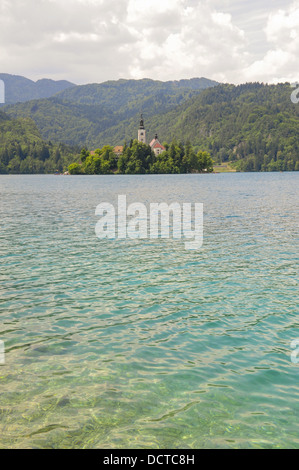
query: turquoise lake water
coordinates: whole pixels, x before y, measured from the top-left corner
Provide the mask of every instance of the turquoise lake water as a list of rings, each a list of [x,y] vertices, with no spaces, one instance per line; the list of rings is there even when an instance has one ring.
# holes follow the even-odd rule
[[[0,365],[0,447],[25,448],[299,448],[299,365],[291,361],[291,341],[299,339],[298,308],[298,216],[299,172],[291,173],[130,176],[0,176],[1,210],[1,255],[0,338],[5,344],[5,364]],[[204,204],[204,244],[198,251],[186,250],[182,240],[99,240],[95,235],[95,208],[101,201],[115,203],[118,194],[126,194],[129,202],[199,202]]]

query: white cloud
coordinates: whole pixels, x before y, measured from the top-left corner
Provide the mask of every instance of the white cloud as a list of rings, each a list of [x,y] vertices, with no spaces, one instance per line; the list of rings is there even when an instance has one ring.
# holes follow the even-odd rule
[[[291,39],[291,32],[296,30],[299,25],[299,2],[295,1],[287,10],[280,10],[270,15],[268,23],[266,27],[266,32],[268,40],[277,43],[281,41],[285,41],[287,39]]]
[[[261,60],[254,61],[244,72],[244,78],[266,81],[270,82],[285,81],[293,82],[298,81],[299,76],[298,63],[299,41],[299,1],[297,0],[291,4],[288,8],[284,10],[280,9],[270,15],[265,30],[266,37],[269,44],[269,49]]]
[[[276,78],[296,75],[295,55],[298,48],[299,0],[288,8],[273,12],[265,25],[265,36],[269,46],[261,59],[251,48],[248,34],[236,20],[237,2],[233,0],[220,1],[216,0],[42,0],[0,0],[0,45],[1,71],[23,75],[36,79],[45,76],[58,79],[65,78],[79,83],[98,82],[110,79],[147,77],[164,80],[204,76],[221,81],[239,82],[247,80],[271,81]],[[280,0],[271,0],[274,5]],[[270,1],[264,0],[268,7]]]
[[[177,0],[159,2],[158,0],[141,2],[136,0],[129,0],[127,23],[132,33],[136,38],[132,60],[128,67],[130,76],[139,78],[144,77],[156,77],[164,80],[169,79],[188,78],[192,76],[206,76],[217,79],[221,68],[221,73],[231,73],[242,62],[242,44],[244,40],[243,32],[232,24],[230,15],[215,11],[205,1],[192,6],[189,1]]]

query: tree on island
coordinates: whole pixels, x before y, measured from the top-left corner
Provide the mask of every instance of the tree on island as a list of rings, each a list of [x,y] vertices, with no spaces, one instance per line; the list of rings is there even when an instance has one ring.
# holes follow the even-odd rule
[[[180,142],[178,144],[175,140],[170,144],[165,144],[166,150],[156,156],[150,146],[133,139],[128,146],[124,145],[123,152],[118,159],[114,151],[113,147],[106,145],[101,149],[97,149],[92,155],[84,148],[81,152],[81,163],[74,163],[70,165],[68,169],[70,174],[166,174],[204,172],[213,172],[213,161],[209,153],[205,151],[200,151],[196,154],[192,146],[188,141],[186,145]]]

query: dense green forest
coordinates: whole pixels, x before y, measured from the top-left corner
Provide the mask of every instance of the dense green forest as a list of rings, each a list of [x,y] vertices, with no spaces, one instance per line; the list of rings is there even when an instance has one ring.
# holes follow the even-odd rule
[[[114,146],[129,142],[137,136],[140,111],[144,113],[147,140],[150,141],[157,132],[163,141],[170,142],[175,140],[185,146],[191,141],[196,155],[199,151],[209,153],[215,163],[228,162],[238,171],[288,171],[299,170],[299,104],[293,104],[290,98],[293,88],[288,84],[268,85],[252,83],[237,86],[225,84],[220,85],[205,79],[184,80],[176,82],[162,82],[147,79],[143,80],[121,80],[99,84],[70,87],[49,98],[30,101],[3,107],[6,117],[0,126],[21,126],[26,135],[28,131],[30,146],[20,141],[19,132],[15,132],[14,148],[12,138],[7,130],[1,133],[0,147],[2,162],[1,171],[16,171],[17,165],[5,163],[16,157],[22,160],[33,155],[42,163],[43,171],[52,171],[55,162],[59,163],[56,169],[65,169],[71,162],[80,161],[75,155],[82,146],[91,150],[109,145]],[[164,155],[165,161],[140,167],[142,172],[154,171],[163,172],[167,167],[169,172],[182,171],[182,166],[174,164]],[[42,146],[48,147],[49,157],[37,157]],[[26,157],[18,155],[18,144]],[[58,148],[61,158],[53,156]],[[34,141],[32,134],[36,135],[34,151],[32,146]],[[108,171],[120,171],[115,166]],[[72,148],[67,146],[76,146],[71,158]],[[10,124],[3,122],[10,117]]]
[[[215,162],[233,161],[236,169],[242,171],[288,171],[299,170],[299,104],[293,104],[290,98],[293,89],[289,84],[267,85],[255,83],[236,86],[230,85],[221,85],[203,92],[197,97],[165,115],[153,118],[160,134],[168,138],[189,139],[194,146],[210,152]]]
[[[108,81],[101,84],[92,84],[79,86],[64,90],[57,97],[68,102],[73,102],[78,104],[97,105],[109,110],[126,119],[140,113],[140,109],[148,115],[153,115],[166,112],[169,109],[180,104],[195,95],[208,88],[218,85],[217,82],[203,78],[194,78],[189,80],[171,81],[164,82],[150,79],[132,80],[121,79],[117,81]]]
[[[0,111],[0,173],[3,174],[9,173],[14,174],[22,173],[26,174],[49,173],[61,172],[66,169],[71,162],[76,158],[79,153],[79,149],[75,147],[70,147],[64,144],[54,144],[50,142],[45,142],[41,137],[35,123],[30,118],[18,119],[12,119],[4,113]]]
[[[100,84],[95,84],[78,86],[67,89],[50,98],[41,100],[34,100],[10,106],[6,106],[4,110],[13,118],[28,117],[34,120],[44,139],[74,145],[86,146],[90,148],[96,148],[106,144],[117,145],[136,136],[136,120],[142,110],[148,117],[167,112],[198,94],[208,87],[214,86],[218,83],[204,78],[168,82],[161,82],[148,79],[138,80],[125,80],[111,81]]]
[[[160,155],[156,156],[149,145],[144,144],[135,140],[131,140],[130,145],[125,144],[122,155],[118,158],[114,152],[114,148],[107,145],[101,149],[97,149],[92,155],[83,147],[80,157],[80,163],[72,163],[69,167],[70,174],[111,174],[115,173],[120,174],[168,174],[198,172],[213,172],[213,162],[210,155],[206,152],[199,151],[197,155],[189,142],[185,145],[174,141],[169,145],[165,143],[165,150]]]

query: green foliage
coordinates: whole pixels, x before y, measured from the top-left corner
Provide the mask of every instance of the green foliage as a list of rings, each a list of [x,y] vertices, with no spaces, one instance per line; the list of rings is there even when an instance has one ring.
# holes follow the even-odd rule
[[[219,84],[217,82],[203,78],[194,78],[190,80],[170,81],[165,82],[148,79],[134,80],[129,80],[121,79],[117,81],[109,81],[99,84],[91,84],[74,87],[61,92],[58,97],[65,101],[85,105],[97,105],[110,111],[126,118],[131,117],[136,115],[136,110],[142,110],[148,115],[158,114],[172,108],[188,99],[192,96],[205,89]]]
[[[118,122],[117,117],[108,110],[102,107],[91,105],[84,105],[62,101],[55,97],[47,99],[36,100],[9,106],[3,108],[8,115],[13,118],[21,118],[30,117],[36,124],[44,140],[50,140],[55,143],[63,142],[69,145],[75,145],[95,147],[98,146],[98,135]]]
[[[162,174],[185,173],[192,172],[213,171],[213,163],[210,155],[206,152],[200,152],[196,155],[190,143],[185,146],[181,143],[177,144],[174,140],[171,145],[167,145],[167,149],[157,156],[152,151],[150,146],[135,140],[131,142],[129,148],[126,144],[123,150],[123,154],[117,159],[112,147],[106,145],[101,149],[97,149],[93,155],[88,155],[81,164],[74,163],[69,166],[69,172],[72,174],[110,174],[114,173],[123,174]],[[82,149],[81,155],[86,153],[86,149]]]
[[[81,158],[81,162],[85,162],[87,157],[91,155],[90,154],[86,148],[85,147],[81,149],[80,158]]]
[[[197,167],[198,171],[203,171],[212,172],[213,170],[213,162],[211,157],[209,153],[205,151],[204,152],[200,151],[199,151],[197,155]]]
[[[238,171],[292,171],[298,169],[299,151],[299,105],[294,105],[290,99],[292,89],[289,84],[267,85],[256,83],[250,83],[241,86],[222,85],[203,91],[199,96],[168,113],[156,119],[156,128],[159,133],[169,139],[175,137],[192,141],[195,147],[208,151],[217,163],[231,161]]]
[[[26,174],[39,173],[53,173],[57,171],[62,172],[76,156],[77,149],[68,147],[64,144],[55,144],[43,141],[35,124],[31,119],[11,119],[4,113],[0,111],[0,173],[22,173]]]
[[[75,175],[82,174],[82,166],[78,163],[73,163],[69,165],[68,170],[71,175]]]
[[[97,149],[92,156],[85,148],[82,149],[80,154],[81,160],[81,164],[75,163],[69,166],[68,170],[72,174],[111,174],[117,171],[117,159],[112,146],[106,145],[101,149]]]
[[[216,163],[229,162],[238,171],[299,171],[299,105],[292,104],[290,97],[293,90],[289,84],[269,85],[250,83],[242,85],[221,85],[202,79],[196,79],[177,82],[160,82],[146,79],[142,80],[122,80],[70,88],[49,99],[37,100],[5,107],[6,114],[0,112],[0,131],[4,128],[5,146],[0,142],[0,171],[20,171],[22,161],[30,156],[42,163],[43,172],[48,170],[47,162],[61,162],[64,167],[68,157],[56,149],[58,142],[89,148],[104,148],[105,144],[118,145],[125,140],[131,143],[119,159],[101,150],[91,157],[85,150],[80,157],[84,173],[160,173],[169,173],[211,170],[212,164],[204,152],[208,152]],[[172,145],[165,144],[167,153],[155,159],[149,151],[144,155],[133,140],[137,133],[140,108],[145,112],[145,122],[148,139],[156,132]],[[30,153],[26,152],[26,143],[21,143],[24,126],[31,142]],[[35,166],[28,159],[22,167],[28,171],[32,167],[36,172],[39,165]],[[44,141],[54,142],[49,146]],[[13,130],[9,130],[13,121]],[[66,163],[74,161],[74,157]],[[8,161],[13,160],[8,167]]]
[[[100,84],[92,84],[69,88],[48,99],[36,100],[5,107],[5,111],[12,117],[29,117],[34,120],[44,139],[54,142],[64,142],[70,145],[77,145],[95,148],[109,142],[114,145],[118,145],[125,140],[130,140],[136,133],[136,127],[141,109],[149,116],[159,115],[186,101],[208,87],[215,86],[217,82],[202,78],[169,82],[163,82],[146,79],[142,80],[125,80],[111,81]],[[152,133],[156,133],[153,128]]]

